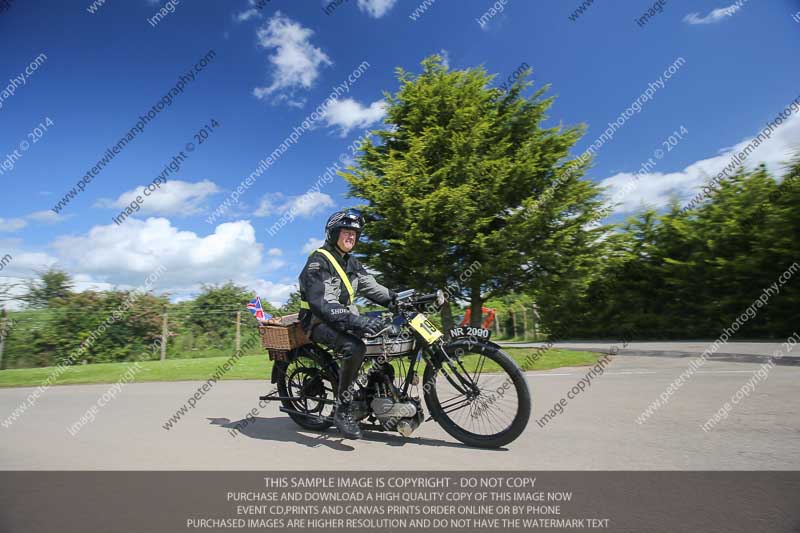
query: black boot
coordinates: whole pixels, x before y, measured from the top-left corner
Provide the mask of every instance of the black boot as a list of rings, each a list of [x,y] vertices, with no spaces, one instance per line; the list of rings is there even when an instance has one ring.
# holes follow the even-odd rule
[[[343,358],[340,372],[339,387],[339,395],[336,411],[334,417],[334,423],[339,430],[346,438],[355,439],[361,438],[362,434],[357,422],[352,415],[352,409],[351,402],[354,392],[355,379],[361,363],[361,358],[355,357],[351,355]]]
[[[352,439],[358,439],[362,437],[362,433],[357,422],[352,415],[352,406],[351,402],[342,402],[340,401],[337,406],[334,418],[335,425],[345,438]]]
[[[338,397],[340,402],[349,403],[352,399],[355,392],[355,380],[363,360],[364,359],[351,355],[343,357],[339,377]]]

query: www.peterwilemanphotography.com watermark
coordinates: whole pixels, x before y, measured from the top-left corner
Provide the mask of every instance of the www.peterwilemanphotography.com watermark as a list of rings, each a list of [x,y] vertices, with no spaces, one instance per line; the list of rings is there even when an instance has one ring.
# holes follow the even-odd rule
[[[0,110],[3,107],[5,102],[15,94],[18,88],[26,85],[28,80],[39,68],[47,59],[46,53],[40,53],[20,74],[12,78],[10,78],[8,83],[0,93]]]
[[[106,316],[105,320],[95,327],[89,335],[83,339],[78,347],[70,352],[68,356],[58,363],[39,386],[28,394],[24,400],[16,407],[6,419],[0,422],[0,426],[7,429],[17,421],[26,411],[34,406],[45,392],[55,384],[62,374],[79,361],[96,342],[100,338],[117,322],[123,319],[125,315],[142,295],[147,293],[152,289],[154,284],[168,269],[160,264],[144,281],[143,284],[131,291],[121,304]]]
[[[40,141],[49,130],[55,123],[50,117],[45,117],[42,121],[29,132],[24,139],[19,142],[13,152],[6,154],[5,158],[0,163],[0,175],[13,170],[16,165],[22,158],[25,153],[30,149],[32,145]]]
[[[124,136],[119,139],[117,143],[107,148],[102,158],[97,161],[76,184],[51,210],[58,214],[79,194],[85,190],[87,185],[130,143],[139,135],[141,135],[147,125],[156,118],[161,111],[172,105],[174,99],[182,94],[186,85],[194,81],[197,74],[206,68],[216,56],[216,52],[212,48],[189,71],[179,77],[175,85],[148,110],[144,115],[140,115],[136,124],[129,129]]]
[[[4,270],[7,265],[10,264],[13,259],[13,257],[9,254],[5,254],[4,256],[0,258],[0,271]]]
[[[130,197],[130,203],[115,217],[111,217],[115,224],[120,225],[128,218],[139,211],[147,198],[156,192],[161,190],[161,186],[167,183],[167,176],[177,173],[183,164],[198,145],[205,143],[221,124],[212,118],[209,123],[205,124],[193,137],[195,142],[188,142],[184,145],[184,149],[173,155],[171,161],[165,165],[160,174],[149,184],[137,190],[138,194],[134,197]]]
[[[782,344],[782,348],[775,350],[771,359],[767,362],[761,365],[753,374],[735,393],[731,395],[730,400],[725,402],[705,423],[700,426],[704,432],[708,432],[721,422],[729,417],[735,406],[751,395],[755,390],[757,385],[767,380],[771,371],[776,365],[775,361],[780,359],[793,350],[800,340],[800,334],[795,332]]]

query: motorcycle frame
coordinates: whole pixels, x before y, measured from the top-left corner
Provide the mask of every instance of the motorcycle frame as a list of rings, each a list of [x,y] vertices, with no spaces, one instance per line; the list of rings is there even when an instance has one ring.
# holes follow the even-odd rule
[[[414,335],[413,350],[409,353],[387,356],[383,354],[365,356],[362,366],[369,360],[378,358],[382,362],[390,363],[394,359],[409,358],[409,367],[403,382],[401,397],[407,397],[419,361],[423,358],[439,372],[443,372],[445,379],[458,391],[466,394],[468,388],[477,388],[474,384],[465,380],[464,373],[471,380],[469,373],[461,366],[461,372],[455,365],[458,360],[454,360],[448,354],[448,349],[461,349],[472,350],[475,346],[500,347],[491,341],[480,339],[459,338],[446,340],[442,337],[432,343],[428,344],[417,331],[410,327],[409,322],[417,314],[402,309],[397,315],[402,317],[403,334],[409,332]],[[289,352],[287,363],[295,360],[308,351],[320,351],[327,355],[331,372],[338,376],[339,370],[336,364],[344,356],[331,351],[319,344],[312,342]],[[287,397],[277,396],[277,390],[272,393],[258,398],[264,401],[295,401],[297,397]],[[332,418],[315,415],[281,407],[280,412],[293,413],[318,420],[323,419],[332,422]],[[336,404],[334,399],[305,396],[310,400],[326,404]],[[271,383],[275,384],[280,377],[277,364],[272,366]],[[381,431],[389,431],[381,425],[361,424],[364,428]],[[447,371],[448,366],[458,378],[457,383]],[[427,386],[423,382],[423,391]]]

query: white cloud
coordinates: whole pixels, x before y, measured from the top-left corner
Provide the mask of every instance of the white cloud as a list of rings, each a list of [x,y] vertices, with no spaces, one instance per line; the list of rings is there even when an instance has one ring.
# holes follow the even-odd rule
[[[332,197],[327,194],[316,191],[310,191],[302,195],[296,196],[286,196],[281,193],[271,193],[262,197],[259,207],[252,215],[261,217],[281,215],[285,213],[291,213],[295,216],[308,217],[335,205]]]
[[[312,238],[307,239],[309,240],[302,246],[302,251],[307,254],[311,254],[312,252],[320,247],[325,243],[324,239]]]
[[[44,271],[58,263],[58,259],[44,252],[31,251],[24,249],[19,239],[0,240],[0,257],[11,256],[10,260],[6,259],[0,273],[0,293],[12,297],[18,297],[26,293],[26,284],[29,278],[36,277],[36,273]],[[24,307],[23,301],[13,299],[2,302],[2,306],[10,310],[18,310]]]
[[[269,259],[264,265],[266,272],[272,272],[280,269],[288,265],[286,261],[279,259]]]
[[[730,163],[732,157],[749,144],[758,132],[733,146],[724,148],[715,156],[694,162],[681,171],[664,173],[660,172],[642,173],[636,182],[637,173],[628,172],[616,174],[603,180],[600,184],[609,188],[607,194],[612,203],[621,203],[614,211],[621,214],[637,212],[643,205],[661,208],[668,206],[671,198],[676,197],[683,201],[687,200],[697,194],[703,185],[720,172]],[[745,168],[751,169],[761,163],[765,164],[773,176],[782,176],[786,170],[785,165],[800,148],[800,114],[793,114],[772,133],[771,137],[753,150],[744,162]]]
[[[450,63],[449,52],[445,49],[441,49],[438,54],[442,59],[442,65],[447,69],[451,68],[450,67]]]
[[[137,196],[142,196],[143,202],[139,206],[141,214],[178,215],[190,215],[199,213],[203,211],[202,203],[210,196],[221,191],[216,184],[208,180],[195,183],[177,180],[173,180],[163,184],[148,196],[144,195],[145,187],[141,186],[120,195],[116,200],[102,199],[95,204],[98,207],[108,207],[122,210],[135,203]]]
[[[6,263],[2,270],[2,276],[12,276],[30,277],[37,271],[43,271],[53,266],[59,262],[57,258],[45,252],[31,251],[24,248],[20,239],[6,239],[0,241],[0,250],[3,250],[0,256],[10,255],[12,259]]]
[[[13,258],[3,270],[2,275],[23,278],[35,277],[36,272],[54,266],[64,269],[73,276],[77,290],[106,290],[114,287],[128,289],[141,286],[147,277],[163,265],[165,269],[152,289],[158,293],[168,292],[173,300],[187,299],[199,293],[203,284],[220,284],[229,281],[247,287],[277,305],[283,304],[294,286],[263,279],[263,275],[286,267],[287,263],[273,249],[264,254],[262,245],[257,242],[254,229],[248,221],[241,221],[221,224],[209,235],[199,235],[190,231],[181,231],[165,218],[149,218],[145,220],[130,219],[123,225],[94,226],[88,233],[75,236],[62,236],[51,244],[54,254],[26,250],[19,239],[0,240],[0,248],[6,250]]]
[[[344,136],[353,128],[365,128],[383,119],[386,114],[386,109],[387,105],[385,101],[379,100],[374,102],[368,106],[364,106],[352,98],[346,98],[346,99],[334,101],[327,107],[324,118],[329,126],[338,126],[341,130],[341,135]]]
[[[324,193],[313,191],[300,196],[290,199],[288,212],[293,212],[300,216],[311,216],[320,211],[335,205],[332,197]]]
[[[358,0],[357,4],[360,10],[367,13],[370,16],[374,18],[379,18],[386,14],[396,3],[396,0]]]
[[[290,294],[297,289],[297,284],[291,284],[277,283],[270,281],[266,281],[262,279],[258,279],[247,286],[252,286],[256,293],[271,304],[277,307],[282,305],[287,301]]]
[[[311,44],[310,39],[314,32],[298,23],[283,15],[278,11],[258,30],[257,34],[259,45],[268,50],[275,50],[268,59],[273,68],[273,80],[269,86],[255,88],[252,93],[259,98],[263,98],[277,91],[292,91],[298,88],[309,89],[317,78],[321,68],[332,63],[329,57],[319,48]]]
[[[277,257],[282,256],[283,253],[281,249],[277,248],[270,248],[268,251],[268,255],[273,257]]]
[[[711,24],[719,22],[726,17],[730,17],[741,9],[741,5],[738,3],[722,8],[718,8],[711,11],[708,15],[702,16],[698,13],[694,12],[689,14],[684,17],[684,22],[694,25]]]
[[[11,233],[27,227],[30,221],[46,224],[52,224],[61,222],[70,217],[57,214],[50,210],[39,211],[28,214],[22,217],[17,217],[9,219],[0,218],[0,232]]]
[[[275,99],[276,102],[284,102],[290,107],[297,108],[299,109],[304,107],[308,99],[304,97],[290,97],[287,95],[278,95]]]
[[[150,218],[146,220],[130,219],[123,225],[94,226],[86,235],[60,237],[52,246],[71,271],[89,274],[96,280],[136,286],[149,274],[163,265],[166,270],[159,283],[159,287],[185,287],[200,283],[214,283],[255,277],[261,265],[262,246],[256,241],[255,231],[249,222],[242,221],[220,224],[211,235],[200,236],[193,232],[178,230],[167,218]]]
[[[38,211],[30,214],[25,218],[41,223],[52,224],[61,222],[69,217],[54,213],[52,210],[47,210],[43,211]]]
[[[28,221],[38,222],[42,224],[54,224],[66,220],[70,216],[59,215],[49,210],[45,211],[35,211],[22,217],[10,218],[0,218],[0,233],[12,233],[28,226]]]
[[[243,22],[255,17],[262,18],[260,13],[256,8],[252,8],[239,13],[234,18],[239,22]]]
[[[259,206],[253,214],[253,216],[260,217],[264,217],[278,215],[284,212],[280,209],[284,204],[285,196],[281,193],[268,193],[262,197]]]
[[[27,222],[23,219],[19,218],[14,218],[10,219],[0,218],[0,232],[14,232],[19,230],[27,226]]]

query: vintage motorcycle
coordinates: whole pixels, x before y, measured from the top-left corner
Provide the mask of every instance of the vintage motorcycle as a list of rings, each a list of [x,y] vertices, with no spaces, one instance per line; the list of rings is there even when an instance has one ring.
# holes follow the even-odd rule
[[[423,312],[433,313],[445,303],[443,291],[423,296],[409,290],[398,294],[396,314],[383,314],[387,325],[373,337],[365,339],[367,352],[352,392],[353,412],[362,429],[398,432],[407,438],[425,419],[419,391],[419,369],[422,373],[422,393],[431,418],[454,438],[470,446],[497,449],[515,440],[527,426],[532,408],[531,394],[522,370],[498,345],[488,340],[491,332],[482,328],[455,327],[446,336],[429,321]],[[332,425],[338,389],[340,355],[317,343],[309,343],[291,350],[283,360],[274,362],[271,379],[277,390],[259,399],[281,402],[283,411],[302,427],[311,430],[324,430]]]

